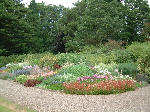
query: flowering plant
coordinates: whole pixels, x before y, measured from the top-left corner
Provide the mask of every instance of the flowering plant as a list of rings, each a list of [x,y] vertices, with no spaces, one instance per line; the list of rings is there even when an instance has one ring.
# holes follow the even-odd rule
[[[124,92],[130,90],[134,90],[136,88],[136,84],[134,80],[107,80],[103,81],[94,83],[90,83],[82,82],[82,83],[78,81],[76,82],[67,83],[63,83],[64,89],[64,90],[66,93],[77,94],[106,94],[119,93]]]

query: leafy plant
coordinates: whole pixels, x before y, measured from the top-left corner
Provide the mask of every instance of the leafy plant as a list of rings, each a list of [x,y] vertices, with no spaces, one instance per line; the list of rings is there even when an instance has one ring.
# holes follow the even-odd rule
[[[86,60],[85,56],[73,53],[63,53],[56,55],[59,61],[58,64],[62,66],[63,64],[68,62],[69,63],[79,64],[80,63],[86,62]]]
[[[25,83],[28,79],[26,75],[21,75],[17,77],[16,76],[15,81],[20,83],[22,84]]]
[[[34,80],[31,79],[27,80],[24,84],[24,86],[28,87],[32,87],[36,86],[36,85],[41,83],[43,81]]]
[[[9,73],[0,73],[0,79],[6,80],[9,79],[14,80],[16,76],[16,75]]]
[[[83,94],[81,95],[88,94],[96,95],[99,94],[109,94],[120,93],[125,92],[131,90],[135,90],[136,86],[136,82],[135,84],[134,80],[104,80],[106,81],[97,82],[93,83],[95,82],[92,83],[80,82],[79,81],[75,82],[67,83],[63,83],[64,88],[64,92],[66,93],[75,94]]]
[[[144,53],[144,55],[139,58],[138,58],[137,62],[138,68],[137,66],[139,73],[147,75],[149,78],[149,82],[150,80],[150,52],[148,52],[146,56]]]
[[[135,78],[135,77],[137,73],[137,68],[136,64],[132,63],[121,63],[119,64],[118,64],[117,68],[119,72],[123,74],[124,75],[128,75]]]
[[[135,58],[133,54],[131,54],[133,53],[127,50],[115,50],[113,51],[112,51],[110,55],[113,55],[114,56],[114,60],[113,61],[117,63],[126,63],[135,62]]]
[[[135,60],[136,60],[141,57],[148,55],[149,55],[150,49],[150,43],[148,42],[141,43],[135,42],[133,43],[127,47],[127,50],[131,52],[132,52],[133,56],[134,54]]]
[[[59,77],[62,78],[66,80],[71,81],[75,80],[77,77],[84,76],[90,76],[94,74],[95,72],[89,68],[86,64],[77,64],[79,65],[74,65],[69,67],[63,68],[59,71],[59,74],[64,74]]]

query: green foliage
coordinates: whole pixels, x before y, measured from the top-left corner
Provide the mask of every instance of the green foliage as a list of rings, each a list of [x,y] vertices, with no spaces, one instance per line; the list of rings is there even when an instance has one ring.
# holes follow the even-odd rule
[[[137,65],[133,63],[121,63],[117,65],[117,67],[118,71],[124,75],[129,75],[131,77],[135,78],[135,77],[137,73]]]
[[[11,79],[9,80],[14,80],[16,76],[10,73],[0,73],[0,79],[6,80]]]
[[[63,84],[50,84],[52,85],[42,86],[41,85],[38,87],[41,87],[52,90],[63,90],[65,88],[61,85]]]
[[[67,81],[74,81],[78,78],[76,77],[86,76],[90,76],[94,74],[94,70],[93,72],[86,64],[77,64],[79,65],[75,65],[68,67],[62,68],[59,72],[59,74],[63,74],[64,75],[60,76],[60,78],[64,78],[66,82]]]
[[[79,54],[71,53],[60,53],[62,54],[57,54],[56,57],[58,58],[59,62],[58,63],[59,65],[63,65],[63,64],[68,62],[71,63],[77,64],[81,63],[85,63],[86,61],[86,60],[85,56]]]
[[[85,54],[86,59],[88,64],[89,65],[93,66],[94,65],[98,65],[100,63],[104,63],[108,62],[108,59],[106,55],[104,54]]]
[[[113,56],[114,56],[114,62],[118,63],[122,63],[135,62],[135,58],[132,52],[127,50],[114,50],[116,51],[112,51],[110,55]]]
[[[47,52],[39,54],[28,54],[24,60],[26,62],[27,62],[32,65],[37,65],[41,67],[50,67],[48,68],[53,69],[53,65],[57,63],[58,61],[57,57],[51,53]]]
[[[39,61],[39,66],[42,67],[48,67],[52,69],[55,69],[53,68],[54,64],[58,63],[58,61],[56,57],[57,56],[51,55],[46,55],[42,57]]]
[[[24,58],[25,60],[26,55],[12,55],[8,56],[0,56],[0,67],[2,67],[9,63],[16,63],[23,62]]]
[[[137,62],[138,66],[138,69],[141,74],[144,74],[148,76],[150,81],[150,52],[149,52],[145,54],[139,58],[138,58]]]
[[[40,76],[41,77],[37,77],[36,80],[39,81],[43,81],[44,79],[44,77]]]
[[[143,42],[146,38],[146,36],[142,33],[143,31],[145,21],[149,21],[150,9],[147,3],[143,0],[139,1],[131,0],[126,0],[124,4],[122,4],[119,0],[119,2],[116,0],[112,0],[109,2],[105,0],[83,0],[81,1],[76,3],[74,8],[71,9],[66,12],[61,20],[61,24],[60,29],[64,32],[64,36],[63,38],[65,43],[66,51],[74,51],[78,52],[80,48],[81,48],[86,45],[92,45],[96,46],[100,44],[98,43],[103,43],[110,39],[111,40],[122,41],[126,43],[130,43],[134,41],[139,41]],[[107,47],[111,48],[110,46],[118,49],[120,47],[115,44],[116,46],[112,46],[114,43],[112,45],[108,44],[107,43]]]
[[[19,75],[19,76],[15,78],[16,82],[18,82],[22,84],[26,82],[28,79],[26,75]]]
[[[150,51],[150,43],[148,42],[141,43],[135,42],[133,43],[127,47],[127,50],[131,52],[132,52],[132,53],[135,57],[136,60],[141,57],[148,55],[148,54]]]

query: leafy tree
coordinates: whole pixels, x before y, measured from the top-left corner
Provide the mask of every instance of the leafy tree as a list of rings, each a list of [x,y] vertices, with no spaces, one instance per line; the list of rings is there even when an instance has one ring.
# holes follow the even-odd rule
[[[0,52],[1,53],[0,55],[9,55],[13,53],[15,54],[20,53],[24,53],[28,52],[28,49],[30,41],[28,41],[32,34],[31,34],[30,30],[30,26],[25,20],[25,13],[27,9],[25,8],[23,4],[19,3],[22,1],[18,0],[1,0],[0,3],[0,37],[0,49],[4,52]]]
[[[85,45],[98,45],[107,41],[108,39],[120,41],[124,41],[130,43],[134,41],[144,41],[146,37],[143,34],[144,24],[146,20],[147,22],[150,13],[150,9],[146,1],[142,0],[83,0],[80,2],[78,1],[75,5],[75,7],[67,11],[64,15],[63,19],[62,19],[60,24],[62,24],[60,28],[64,33],[64,38],[65,46],[67,51],[79,51],[80,47],[84,46]]]

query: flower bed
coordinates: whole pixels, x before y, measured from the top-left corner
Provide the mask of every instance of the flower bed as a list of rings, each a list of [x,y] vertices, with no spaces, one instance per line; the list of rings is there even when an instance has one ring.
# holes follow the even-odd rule
[[[91,83],[76,81],[78,82],[67,83],[63,83],[64,89],[64,90],[66,93],[77,94],[95,94],[93,95],[100,94],[109,94],[120,93],[131,90],[135,90],[136,86],[136,82],[133,80],[104,80],[106,81],[94,82],[89,82]]]

